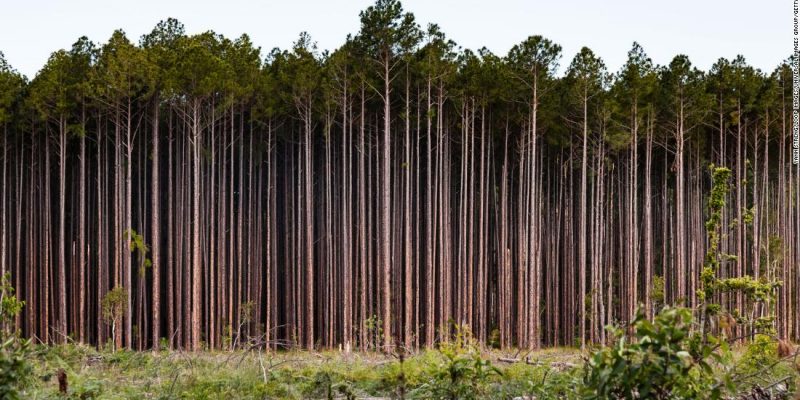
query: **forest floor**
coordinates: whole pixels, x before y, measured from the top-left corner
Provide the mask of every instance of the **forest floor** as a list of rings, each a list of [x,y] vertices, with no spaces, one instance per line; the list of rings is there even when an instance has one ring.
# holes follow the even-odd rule
[[[22,398],[41,399],[361,399],[430,398],[439,393],[465,393],[457,398],[517,399],[577,398],[576,386],[583,374],[583,357],[579,350],[564,348],[546,349],[527,354],[492,350],[468,357],[456,356],[438,350],[424,351],[401,359],[376,352],[356,352],[348,354],[339,351],[215,352],[143,351],[100,351],[88,346],[66,345],[38,348],[33,352],[34,376]],[[470,378],[460,381],[450,379],[459,375]],[[778,376],[785,372],[777,370],[773,375]]]
[[[25,398],[124,399],[367,399],[397,398],[402,391],[406,398],[425,398],[419,393],[432,391],[430,379],[441,373],[449,374],[453,366],[443,354],[437,351],[426,351],[407,356],[402,363],[397,357],[377,352],[355,352],[348,354],[337,351],[210,352],[146,351],[100,351],[88,346],[67,345],[38,348],[34,353],[34,380],[25,394]],[[551,382],[564,381],[564,390],[582,362],[580,352],[574,349],[558,348],[538,351],[528,355],[511,352],[488,351],[456,368],[465,368],[461,373],[471,373],[478,369],[487,376],[484,382],[464,382],[464,390],[484,392],[486,398],[510,398],[528,393],[536,383],[546,379]],[[60,393],[59,370],[64,370],[67,382],[66,395]],[[476,366],[476,360],[488,360],[492,365]]]

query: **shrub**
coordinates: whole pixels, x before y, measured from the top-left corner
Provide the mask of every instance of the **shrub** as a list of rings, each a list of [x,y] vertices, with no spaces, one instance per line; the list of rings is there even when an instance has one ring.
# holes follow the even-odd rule
[[[30,341],[21,339],[14,326],[14,320],[23,307],[24,303],[16,298],[14,288],[10,285],[9,274],[5,274],[0,279],[0,399],[7,399],[11,400],[20,398],[20,391],[29,383],[32,367],[28,361],[29,355]]]
[[[489,336],[487,345],[491,348],[496,349],[500,349],[501,347],[501,339],[500,330],[497,328],[493,328]]]
[[[703,398],[716,399],[721,397],[720,387],[714,382],[711,364],[721,356],[711,345],[706,345],[698,336],[691,333],[692,317],[690,310],[682,308],[664,308],[652,322],[647,320],[642,313],[638,314],[633,324],[634,338],[626,337],[621,329],[609,328],[617,339],[615,344],[596,351],[585,365],[584,388],[584,398],[591,399],[692,399]],[[719,343],[719,348],[724,352],[727,348],[724,343]]]
[[[117,325],[121,322],[128,304],[128,294],[124,287],[117,286],[106,294],[103,298],[101,303],[103,320],[112,327],[112,341],[117,337]],[[112,349],[116,350],[116,343]]]
[[[84,382],[79,382],[71,391],[69,395],[69,399],[89,400],[98,399],[103,392],[103,383],[97,380],[92,379]]]
[[[29,341],[11,337],[0,343],[0,398],[5,399],[18,399],[20,390],[27,384],[32,369],[27,360],[29,349]]]
[[[456,332],[454,340],[440,345],[438,352],[441,356],[441,361],[431,367],[429,373],[429,380],[413,391],[412,396],[417,397],[435,399],[474,399],[483,398],[487,391],[492,377],[502,375],[501,371],[492,365],[490,361],[482,358],[477,344],[468,328],[456,326]]]

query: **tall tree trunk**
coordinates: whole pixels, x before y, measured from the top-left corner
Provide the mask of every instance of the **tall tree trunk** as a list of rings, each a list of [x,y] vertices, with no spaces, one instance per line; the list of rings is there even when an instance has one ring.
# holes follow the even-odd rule
[[[152,281],[152,346],[154,350],[158,350],[160,343],[160,311],[161,307],[160,298],[160,233],[161,229],[160,212],[160,198],[159,175],[160,171],[159,156],[159,143],[160,139],[159,130],[159,109],[160,105],[157,97],[154,102],[152,121],[152,156],[151,207],[151,228],[152,232],[151,239]]]
[[[191,307],[191,349],[195,351],[200,350],[201,312],[201,269],[202,267],[200,223],[200,193],[201,189],[200,182],[200,139],[200,100],[194,100],[192,111],[193,115],[192,117],[193,175],[192,223],[193,227],[192,236],[192,284]]]
[[[581,175],[580,202],[579,208],[580,212],[579,233],[578,259],[579,269],[578,277],[580,281],[580,329],[581,333],[580,337],[581,349],[584,349],[586,345],[586,329],[585,325],[586,321],[586,263],[587,259],[586,252],[587,201],[587,181],[588,177],[587,172],[588,156],[587,152],[588,148],[588,96],[584,91],[583,104],[583,139],[582,152]]]
[[[59,295],[58,299],[59,305],[58,313],[57,336],[56,340],[60,343],[66,343],[69,332],[67,330],[67,288],[65,244],[66,240],[65,226],[66,222],[65,216],[66,214],[65,206],[66,202],[66,165],[67,149],[66,145],[67,125],[66,118],[62,115],[59,118],[59,203],[59,220],[58,224],[59,228],[58,239],[58,291]]]
[[[384,122],[381,164],[381,197],[380,238],[380,264],[382,268],[382,286],[381,291],[382,295],[383,343],[385,350],[389,351],[392,344],[391,285],[392,281],[391,277],[392,271],[391,234],[391,137],[390,126],[391,122],[390,105],[390,64],[388,54],[384,62],[384,91],[383,95],[384,105]]]

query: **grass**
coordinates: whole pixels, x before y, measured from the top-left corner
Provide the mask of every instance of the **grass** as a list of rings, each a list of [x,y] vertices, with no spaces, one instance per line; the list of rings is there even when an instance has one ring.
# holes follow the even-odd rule
[[[433,370],[440,367],[446,361],[438,351],[428,351],[410,355],[401,363],[398,358],[374,352],[344,354],[337,351],[309,352],[305,351],[253,352],[169,352],[99,351],[92,347],[77,345],[38,347],[34,353],[34,382],[25,392],[24,397],[34,399],[64,398],[79,399],[253,399],[274,398],[279,399],[396,397],[401,386],[409,399],[415,397],[412,392],[427,383]],[[513,355],[496,352],[484,352],[480,356],[493,362],[501,372],[488,380],[489,391],[507,397],[529,393],[535,382],[556,376],[549,372],[551,363],[558,367],[580,364],[580,353],[571,349],[549,349],[534,353],[531,358],[540,364],[532,365],[523,362],[507,364],[496,359]],[[67,396],[60,394],[57,376],[61,368],[66,373],[68,384]]]
[[[405,357],[403,362],[395,357],[373,352],[342,353],[337,351],[219,352],[204,352],[194,353],[174,351],[151,352],[117,351],[99,351],[92,347],[78,345],[40,346],[33,352],[34,382],[21,397],[33,399],[332,399],[395,398],[429,398],[438,372],[452,373],[444,353],[436,350],[419,352]],[[482,351],[476,356],[489,361],[498,370],[483,377],[480,388],[472,386],[477,378],[473,375],[466,375],[469,381],[461,382],[472,395],[457,398],[511,399],[515,397],[536,395],[538,399],[551,398],[577,398],[576,389],[583,375],[581,352],[565,347],[537,351],[528,355],[494,351]],[[58,372],[62,368],[66,374],[68,383],[67,395],[59,393]],[[745,348],[734,352],[738,358],[751,356]],[[772,375],[791,374],[790,370],[776,368]],[[517,358],[522,361],[512,363],[504,362],[503,358]]]

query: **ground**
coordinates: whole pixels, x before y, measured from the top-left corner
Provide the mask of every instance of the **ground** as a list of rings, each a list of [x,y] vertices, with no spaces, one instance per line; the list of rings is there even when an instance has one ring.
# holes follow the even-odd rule
[[[402,357],[374,352],[356,352],[348,354],[337,351],[248,351],[218,352],[142,351],[99,351],[91,347],[78,345],[65,345],[52,347],[38,347],[33,351],[34,376],[22,397],[34,399],[61,398],[82,399],[334,399],[417,398],[486,398],[491,399],[576,398],[576,386],[582,376],[583,355],[576,349],[555,348],[528,353],[515,351],[447,349],[425,351]],[[66,388],[60,387],[60,375],[66,375]],[[787,372],[778,369],[771,376],[777,376]],[[744,350],[737,353],[741,357],[747,356]]]
[[[348,355],[338,351],[310,352],[306,351],[192,352],[166,351],[157,352],[107,351],[100,352],[91,347],[71,345],[36,349],[35,354],[35,377],[25,396],[32,398],[59,398],[59,370],[64,369],[68,384],[66,397],[75,398],[129,399],[133,398],[150,399],[188,398],[195,399],[330,398],[393,398],[404,390],[407,398],[421,397],[429,378],[448,365],[446,357],[438,351],[422,352],[405,357],[402,366],[398,357],[375,352],[355,352]],[[573,349],[548,349],[530,354],[527,363],[524,354],[517,352],[485,351],[480,355],[498,369],[499,373],[485,369],[487,377],[480,387],[466,388],[508,398],[529,393],[537,381],[558,379],[566,370],[581,363],[580,353]],[[472,358],[463,372],[466,376],[475,370]],[[464,385],[475,385],[474,379]]]

